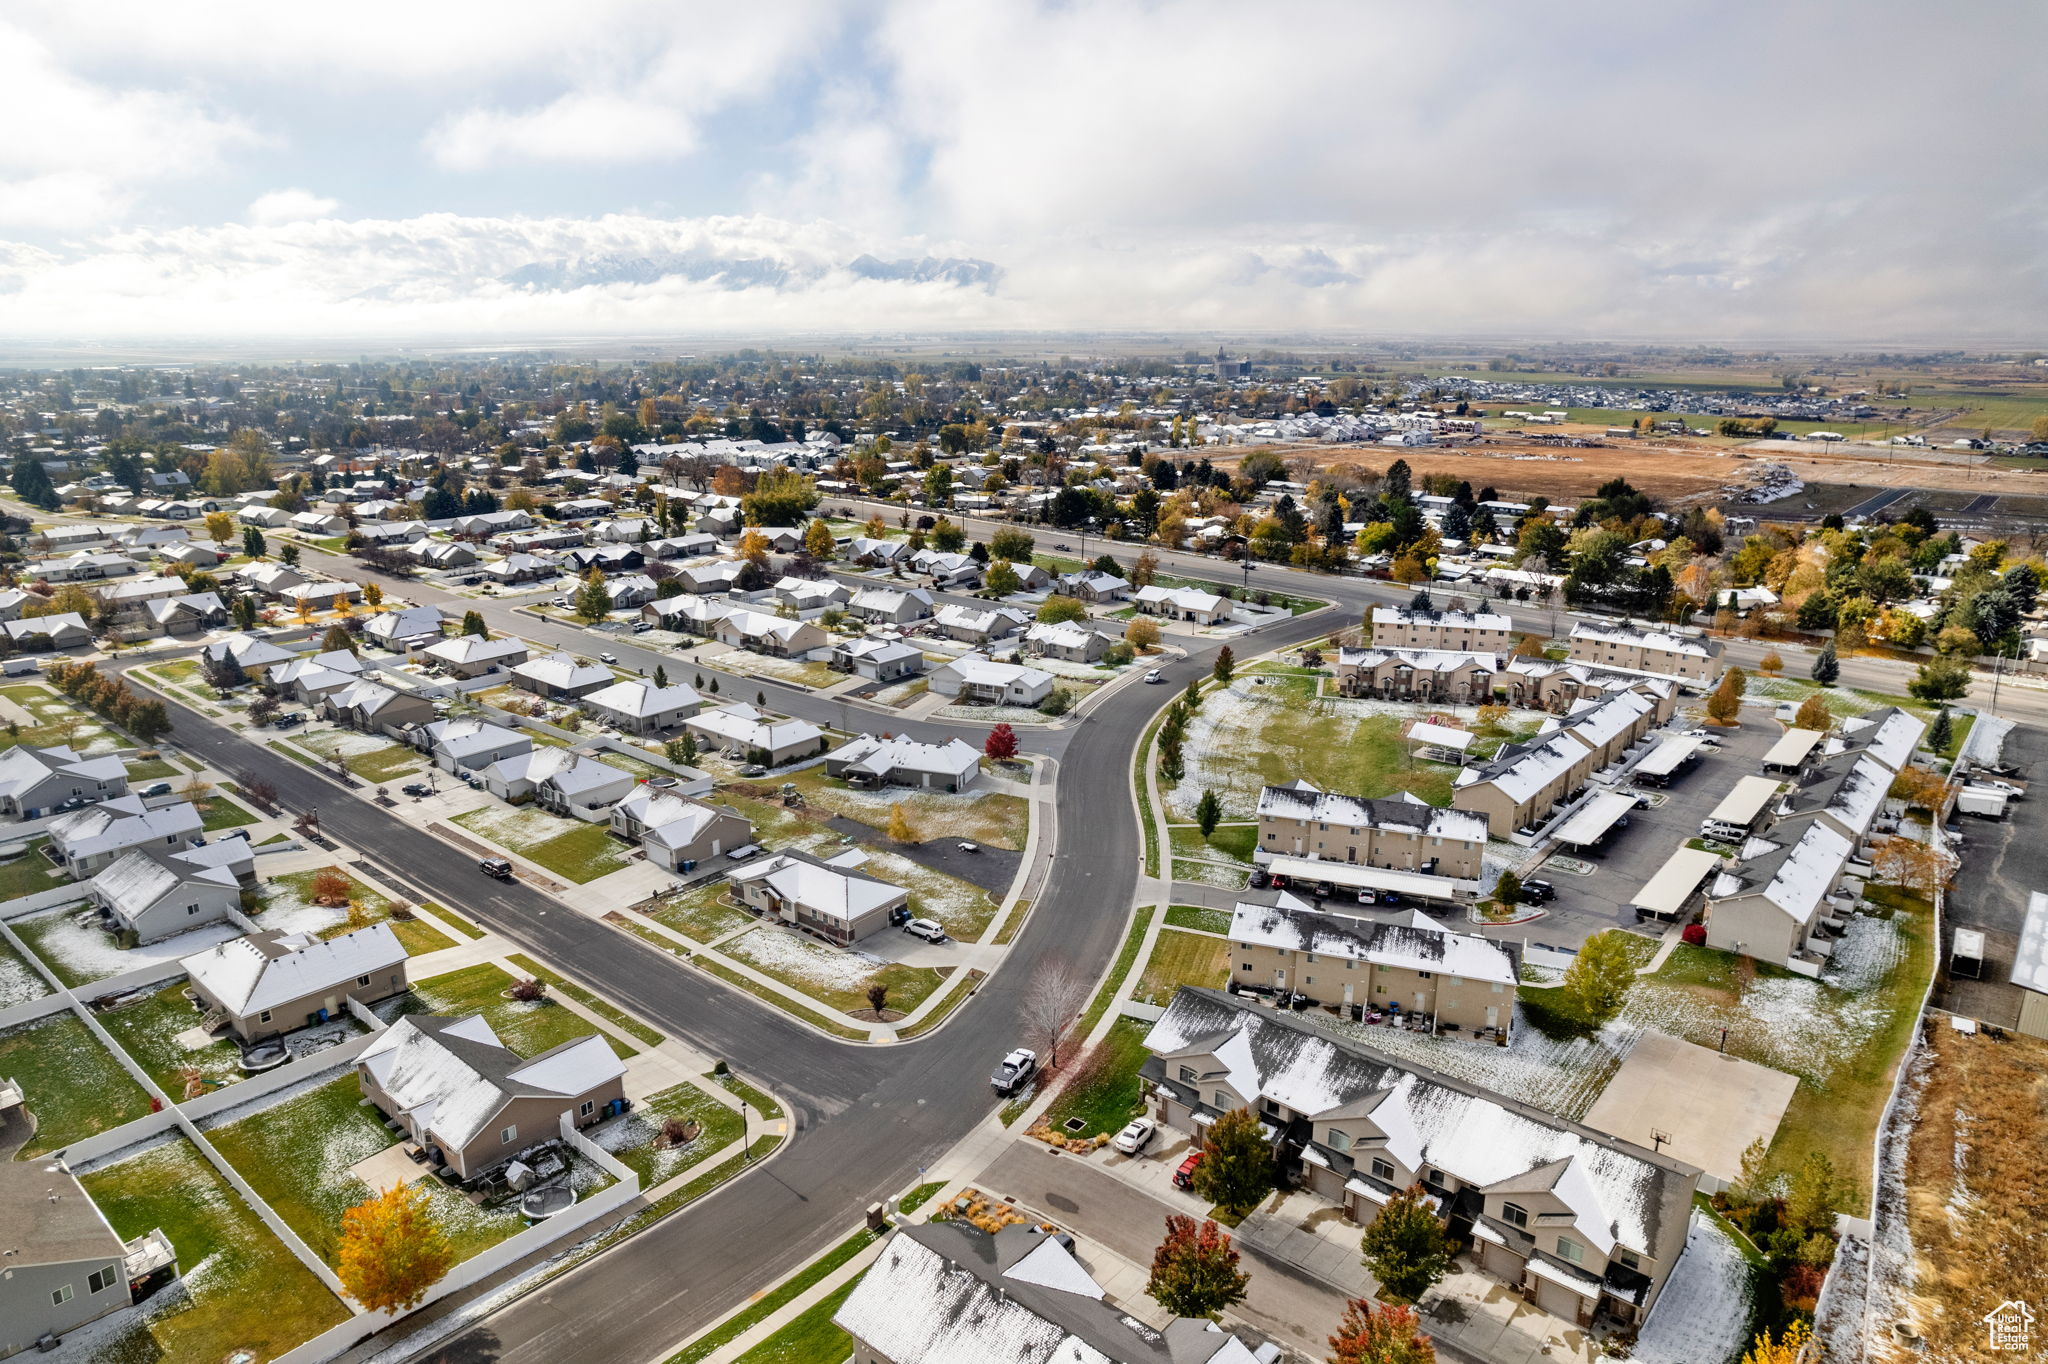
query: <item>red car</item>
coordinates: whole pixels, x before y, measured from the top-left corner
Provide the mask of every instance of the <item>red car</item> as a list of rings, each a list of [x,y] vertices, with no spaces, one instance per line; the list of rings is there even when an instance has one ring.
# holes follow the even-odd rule
[[[1192,1185],[1193,1173],[1202,1160],[1205,1152],[1198,1150],[1189,1154],[1178,1167],[1172,1177],[1173,1184],[1178,1188],[1187,1189]]]

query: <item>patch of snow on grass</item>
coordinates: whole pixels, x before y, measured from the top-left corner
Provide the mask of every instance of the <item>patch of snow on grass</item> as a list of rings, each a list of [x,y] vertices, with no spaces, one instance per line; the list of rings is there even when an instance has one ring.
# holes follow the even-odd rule
[[[176,961],[220,942],[240,936],[241,930],[230,923],[209,925],[150,944],[124,950],[118,947],[110,934],[98,926],[98,911],[82,911],[75,908],[22,920],[17,926],[31,929],[34,950],[71,975],[93,981],[161,964],[168,976],[176,973]]]
[[[1904,946],[1902,938],[1889,920],[1858,914],[1850,917],[1845,933],[1838,941],[1821,979],[1828,984],[1855,993],[1873,987],[1886,977],[1902,957]]]
[[[51,991],[29,965],[9,953],[0,957],[0,1008],[5,1008],[46,996]]]
[[[1640,1333],[1631,1357],[1638,1364],[1726,1364],[1746,1347],[1751,1314],[1749,1265],[1732,1239],[1715,1223],[1696,1212],[1689,1222],[1685,1248]]]
[[[1643,1031],[1625,1018],[1611,1023],[1590,1038],[1549,1039],[1518,1011],[1509,1046],[1505,1048],[1464,1038],[1436,1037],[1399,1028],[1344,1021],[1312,1011],[1302,1016],[1331,1031],[1354,1038],[1400,1062],[1427,1067],[1575,1120],[1583,1117]]]
[[[1227,864],[1201,860],[1176,858],[1173,865],[1173,880],[1233,890],[1245,889],[1248,880],[1247,869],[1241,864]]]
[[[1014,725],[1035,725],[1048,723],[1054,719],[1031,707],[1003,705],[984,705],[956,702],[941,707],[933,713],[934,718],[955,719],[987,724],[1006,723]]]
[[[773,974],[835,990],[859,990],[885,963],[880,959],[852,949],[835,949],[778,929],[758,928],[726,944],[721,951]]]
[[[303,736],[298,740],[301,746],[330,757],[350,758],[397,748],[396,744],[379,736],[337,729]]]

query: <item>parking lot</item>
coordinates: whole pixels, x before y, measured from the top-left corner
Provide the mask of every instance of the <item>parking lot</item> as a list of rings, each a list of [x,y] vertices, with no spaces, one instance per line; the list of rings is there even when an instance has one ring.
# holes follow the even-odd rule
[[[1748,713],[1739,727],[1713,730],[1720,747],[1702,749],[1699,761],[1660,792],[1652,789],[1653,807],[1631,812],[1629,827],[1610,830],[1593,856],[1578,858],[1594,868],[1589,875],[1575,875],[1548,863],[1532,874],[1556,887],[1556,899],[1545,906],[1548,915],[1532,923],[1487,930],[1488,936],[1531,940],[1571,949],[1605,929],[1638,927],[1629,901],[1675,851],[1698,834],[1701,820],[1720,802],[1740,777],[1758,773],[1762,757],[1783,730],[1774,720]],[[1683,724],[1676,721],[1670,729],[1652,732],[1651,739],[1683,731]],[[1559,848],[1558,856],[1580,857],[1573,849]]]
[[[1952,824],[1967,839],[1961,868],[1945,907],[1941,975],[1934,1005],[1999,1026],[2014,1026],[2020,1007],[2020,988],[2010,983],[2010,973],[2031,891],[2048,887],[2048,842],[2040,837],[2039,795],[2009,804],[2005,822],[1959,817]],[[2048,735],[2025,725],[2013,729],[2003,745],[2002,759],[2020,769],[2019,781],[2026,782],[2043,770],[2041,760],[2048,757]],[[1955,929],[1972,928],[1984,932],[1986,955],[1981,976],[1977,981],[1946,977]]]

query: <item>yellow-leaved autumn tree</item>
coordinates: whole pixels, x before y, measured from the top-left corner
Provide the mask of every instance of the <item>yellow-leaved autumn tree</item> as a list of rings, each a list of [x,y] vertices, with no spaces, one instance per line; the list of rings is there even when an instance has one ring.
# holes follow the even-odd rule
[[[886,832],[888,838],[897,843],[909,843],[917,841],[915,830],[908,817],[906,808],[901,802],[891,804]]]
[[[344,1212],[337,1273],[347,1293],[367,1310],[401,1312],[415,1307],[454,1264],[454,1255],[443,1229],[429,1207],[427,1193],[412,1184],[398,1184]]]

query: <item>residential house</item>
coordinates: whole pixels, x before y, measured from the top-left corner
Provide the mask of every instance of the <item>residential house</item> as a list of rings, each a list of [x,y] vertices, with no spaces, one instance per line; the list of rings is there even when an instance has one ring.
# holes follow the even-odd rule
[[[1630,672],[1611,670],[1595,665],[1526,657],[1511,657],[1498,681],[1499,692],[1510,704],[1543,709],[1561,715],[1579,700],[1603,697],[1634,688],[1658,701],[1659,721],[1668,720],[1676,706],[1677,686],[1673,681]]]
[[[751,821],[730,807],[691,800],[646,784],[640,784],[611,808],[609,823],[613,835],[641,845],[649,862],[674,873],[685,870],[685,863],[698,864],[752,841]]]
[[[858,566],[888,568],[900,563],[907,564],[913,552],[906,540],[873,539],[868,537],[854,537],[842,548],[845,561]]]
[[[1016,664],[996,662],[979,653],[971,653],[933,668],[930,672],[928,686],[933,693],[962,700],[996,705],[1037,706],[1050,694],[1055,680],[1051,672]]]
[[[228,621],[228,610],[216,592],[208,591],[199,593],[188,593],[148,602],[143,607],[151,634],[169,636],[185,635],[220,627]]]
[[[852,673],[868,679],[886,683],[917,675],[925,669],[926,660],[922,650],[899,639],[863,637],[832,643],[829,664],[834,670]]]
[[[958,792],[970,789],[980,775],[980,752],[957,737],[942,744],[923,743],[905,737],[883,738],[864,733],[826,756],[826,775],[847,780],[854,785],[872,787],[894,785]]]
[[[431,722],[413,732],[411,739],[415,746],[430,754],[436,766],[445,771],[457,774],[475,772],[503,759],[532,751],[532,740],[525,732],[473,717],[462,717]]]
[[[1395,1193],[1419,1183],[1431,1196],[1453,1239],[1471,1243],[1479,1266],[1533,1306],[1580,1328],[1600,1318],[1627,1326],[1649,1314],[1683,1249],[1700,1169],[1487,1090],[1389,1057],[1361,1037],[1336,1034],[1288,1011],[1273,1010],[1212,990],[1183,988],[1145,1039],[1151,1056],[1140,1070],[1149,1109],[1163,1124],[1200,1142],[1209,1124],[1225,1112],[1248,1106],[1263,1117],[1281,1174],[1359,1223],[1370,1223]]]
[[[1573,624],[1568,641],[1571,660],[1607,667],[1673,677],[1697,686],[1712,686],[1722,670],[1723,643],[1703,636],[1622,624],[1579,622]]]
[[[561,701],[580,698],[611,685],[617,680],[608,667],[581,661],[566,652],[559,652],[522,662],[510,669],[514,685],[547,699]]]
[[[937,587],[968,588],[979,584],[983,572],[982,565],[968,554],[927,549],[915,552],[910,559],[911,571],[929,580]]]
[[[422,568],[445,571],[466,569],[480,562],[480,555],[472,545],[459,541],[423,539],[412,541],[403,552]]]
[[[60,1339],[110,1314],[126,1309],[179,1276],[175,1250],[160,1228],[124,1243],[74,1174],[60,1161],[41,1159],[0,1161],[0,1298],[0,1358],[34,1349],[44,1338]]]
[[[1187,587],[1170,588],[1155,586],[1147,586],[1137,590],[1133,598],[1140,612],[1201,625],[1214,625],[1230,620],[1234,609],[1231,600],[1218,594]]]
[[[610,578],[606,584],[614,609],[629,609],[636,608],[656,599],[657,585],[654,579],[643,573],[627,573]]]
[[[482,575],[501,585],[513,585],[530,582],[550,580],[560,576],[561,568],[552,560],[529,553],[512,553],[481,568]]]
[[[842,605],[850,599],[852,592],[844,584],[832,579],[810,579],[785,576],[774,584],[772,590],[777,601],[801,612],[824,609]]]
[[[1334,674],[1339,689],[1346,695],[1442,704],[1485,704],[1491,701],[1501,668],[1500,655],[1436,649],[1344,648],[1337,650]]]
[[[361,587],[355,583],[328,581],[304,582],[284,589],[278,595],[280,606],[289,613],[301,616],[336,610],[343,602],[354,603],[361,599]]]
[[[210,642],[203,646],[202,657],[218,664],[231,659],[251,675],[266,674],[271,667],[289,663],[298,657],[295,653],[256,636],[237,633]]]
[[[508,637],[491,639],[465,634],[441,640],[420,650],[421,654],[430,659],[446,674],[458,679],[471,679],[504,667],[509,667],[525,662],[530,654],[524,641]]]
[[[331,537],[344,535],[348,529],[348,521],[342,516],[314,511],[307,511],[291,516],[288,523],[289,529],[311,537]]]
[[[1275,856],[1314,858],[1475,881],[1481,878],[1488,828],[1485,816],[1468,810],[1436,808],[1408,796],[1370,799],[1322,791],[1304,780],[1263,787],[1257,803],[1259,861]]]
[[[900,589],[868,588],[857,592],[849,601],[846,608],[848,615],[867,622],[901,626],[929,619],[935,612],[931,592],[921,588]]]
[[[327,693],[321,701],[322,712],[331,720],[364,733],[380,733],[398,739],[415,727],[429,723],[435,718],[433,703],[429,697],[363,678],[358,678],[348,685]]]
[[[1512,947],[1480,936],[1456,933],[1434,925],[1418,913],[1410,922],[1377,922],[1319,912],[1285,892],[1277,905],[1237,904],[1230,929],[1231,978],[1237,988],[1305,995],[1316,1004],[1356,1020],[1371,1012],[1397,1017],[1413,1014],[1430,1020],[1437,1034],[1469,1033],[1476,1038],[1505,1042],[1512,1027],[1520,964]]]
[[[15,648],[26,651],[67,650],[89,647],[93,641],[92,631],[78,612],[66,612],[4,622],[0,627]]]
[[[730,872],[729,882],[745,904],[786,924],[843,947],[884,928],[908,903],[905,889],[791,852],[769,856]]]
[[[48,598],[17,588],[0,589],[0,623],[21,619],[25,610],[30,607],[44,605]]]
[[[699,595],[714,595],[729,592],[746,568],[746,560],[716,560],[709,563],[682,565],[673,580],[680,583],[686,592]]]
[[[701,708],[703,699],[694,688],[683,684],[660,686],[644,680],[630,678],[582,697],[582,705],[597,719],[628,733],[647,734],[675,728]]]
[[[589,822],[604,822],[606,809],[631,791],[639,779],[631,772],[564,748],[542,747],[498,760],[480,771],[488,790],[501,799],[518,802],[528,799],[551,812]]]
[[[445,616],[439,606],[406,606],[370,615],[364,625],[364,636],[384,648],[399,652],[407,652],[430,645],[442,639]]]
[[[712,636],[720,643],[778,657],[797,658],[829,644],[829,638],[821,627],[810,622],[783,618],[754,611],[741,609],[732,611],[713,625]]]
[[[1090,569],[1060,576],[1055,590],[1060,594],[1072,596],[1091,604],[1104,604],[1125,600],[1131,592],[1131,583],[1117,575]]]
[[[1068,1238],[1051,1236],[1034,1224],[1012,1224],[992,1234],[967,1222],[950,1220],[907,1225],[895,1231],[831,1319],[853,1339],[851,1364],[1252,1364],[1261,1359],[1236,1336],[1209,1320],[1177,1317],[1156,1330],[1113,1301],[1069,1249]]]
[[[699,712],[684,721],[684,729],[698,738],[700,742],[744,761],[761,762],[765,754],[765,766],[773,767],[820,752],[825,744],[824,732],[808,721],[797,719],[774,719],[754,706],[742,702]]]
[[[1511,651],[1514,629],[1512,619],[1503,614],[1455,610],[1420,609],[1410,606],[1385,606],[1372,609],[1372,645],[1382,649],[1418,649],[1503,654]]]
[[[985,644],[1014,635],[1032,623],[1031,614],[1013,607],[1001,606],[986,609],[948,603],[938,609],[934,622],[935,628],[948,638],[979,644]]]
[[[263,684],[271,692],[287,695],[303,704],[316,705],[330,693],[351,685],[363,671],[365,666],[355,654],[344,648],[298,658],[269,670]]]
[[[134,573],[138,565],[124,554],[105,552],[81,551],[62,558],[31,562],[22,569],[25,581],[46,581],[52,583],[95,581]]]
[[[1092,664],[1098,662],[1112,645],[1112,641],[1100,632],[1076,621],[1056,623],[1035,623],[1027,629],[1021,648],[1024,655],[1048,657],[1076,664]]]
[[[86,890],[118,933],[131,934],[138,943],[154,942],[202,926],[224,921],[240,909],[242,885],[232,868],[170,852],[160,857],[158,848],[130,847],[91,877]]]
[[[738,608],[700,596],[685,595],[659,599],[641,606],[641,618],[656,628],[710,637],[718,623]]]
[[[22,744],[0,751],[0,814],[17,819],[38,819],[74,802],[91,804],[129,794],[125,761],[114,755],[90,757],[80,751],[59,746],[38,747]]]
[[[160,560],[164,566],[182,566],[209,571],[219,566],[229,555],[223,547],[189,540],[183,543],[164,546],[157,552]]]
[[[1856,900],[1853,889],[1837,893],[1848,874],[1856,843],[1831,818],[1814,812],[1776,819],[1745,842],[1737,859],[1709,881],[1704,921],[1708,946],[1782,966],[1805,965],[1810,975],[1830,951],[1825,930],[1838,925]]]
[[[266,930],[223,942],[179,961],[200,1004],[246,1045],[343,1016],[348,998],[367,1006],[407,990],[407,952],[388,923],[379,923],[325,940],[309,933]]]
[[[245,565],[236,572],[241,582],[270,600],[281,600],[286,591],[312,582],[310,575],[280,562],[262,562]]]
[[[586,1128],[623,1107],[625,1066],[601,1035],[586,1035],[523,1060],[500,1041],[481,1014],[457,1018],[409,1015],[386,1030],[357,1057],[356,1070],[363,1094],[462,1181],[473,1180],[536,1146],[559,1138],[565,1122]]]
[[[190,848],[200,840],[204,828],[199,812],[188,800],[151,809],[145,806],[140,796],[124,795],[58,817],[48,828],[52,854],[75,880],[88,880],[131,849],[144,848],[164,854]]]

